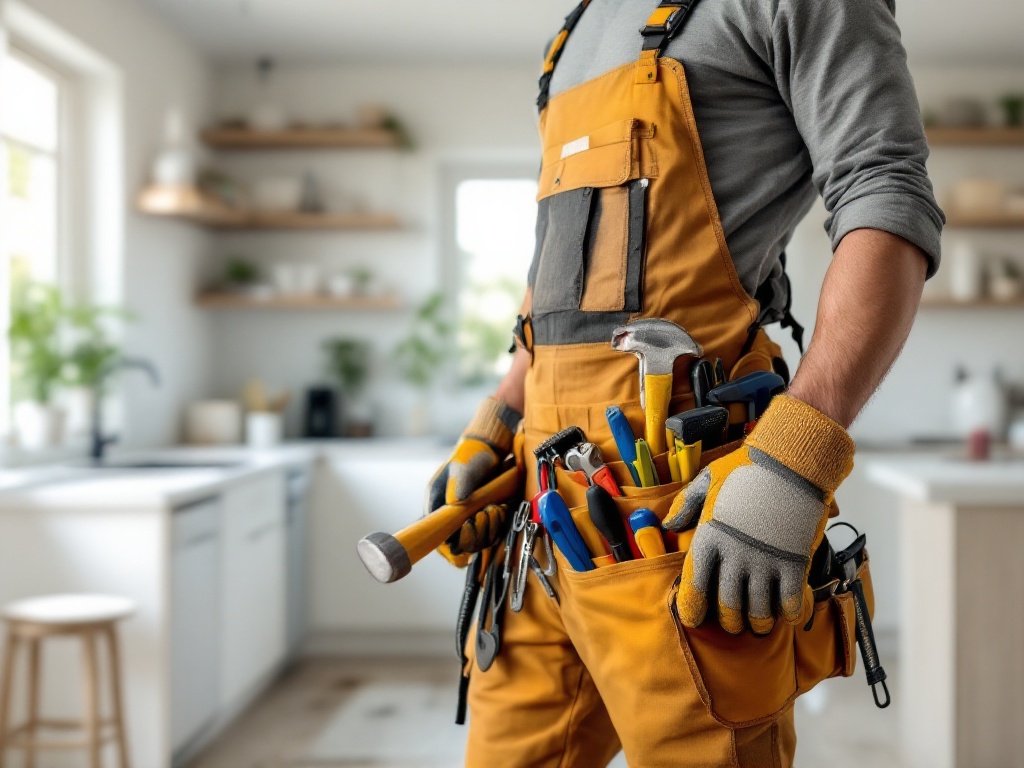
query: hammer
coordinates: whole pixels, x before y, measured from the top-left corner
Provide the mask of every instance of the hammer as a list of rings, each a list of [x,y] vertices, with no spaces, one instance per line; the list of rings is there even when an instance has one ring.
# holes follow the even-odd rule
[[[640,400],[645,413],[645,436],[652,453],[656,455],[666,450],[665,422],[671,397],[674,361],[684,355],[700,358],[703,353],[702,347],[681,327],[669,321],[661,319],[642,319],[618,328],[613,332],[611,345],[614,350],[634,353],[639,360],[640,386]]]
[[[506,500],[518,492],[522,478],[520,471],[511,460],[502,466],[502,473],[461,502],[444,506],[429,514],[394,535],[382,532],[371,533],[358,542],[357,551],[361,561],[373,577],[381,583],[390,583],[405,577],[411,570],[413,565],[442,544],[470,518],[488,505]]]

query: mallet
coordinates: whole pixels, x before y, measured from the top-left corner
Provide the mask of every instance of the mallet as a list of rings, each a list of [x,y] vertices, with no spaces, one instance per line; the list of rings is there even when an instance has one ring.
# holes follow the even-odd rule
[[[441,545],[469,519],[490,504],[499,503],[512,497],[520,490],[521,474],[510,458],[503,467],[502,473],[461,502],[443,506],[393,535],[382,532],[371,533],[358,542],[357,551],[362,562],[372,576],[381,583],[390,583],[401,579],[410,573],[413,565]]]

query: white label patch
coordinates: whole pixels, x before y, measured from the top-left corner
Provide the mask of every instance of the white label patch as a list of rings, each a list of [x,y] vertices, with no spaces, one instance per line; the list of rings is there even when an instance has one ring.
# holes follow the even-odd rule
[[[586,151],[590,148],[590,136],[586,136],[564,145],[561,154],[561,159]]]

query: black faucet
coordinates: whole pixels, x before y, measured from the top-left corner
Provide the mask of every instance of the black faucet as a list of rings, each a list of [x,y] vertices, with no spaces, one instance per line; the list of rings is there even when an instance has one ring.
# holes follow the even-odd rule
[[[94,462],[98,463],[103,461],[106,447],[117,442],[118,436],[114,435],[106,436],[103,431],[102,418],[103,395],[106,381],[110,376],[121,370],[134,369],[142,370],[148,374],[154,386],[159,388],[160,382],[158,371],[152,363],[142,358],[122,357],[104,368],[100,373],[96,381],[93,400],[91,431],[91,446],[90,455]]]

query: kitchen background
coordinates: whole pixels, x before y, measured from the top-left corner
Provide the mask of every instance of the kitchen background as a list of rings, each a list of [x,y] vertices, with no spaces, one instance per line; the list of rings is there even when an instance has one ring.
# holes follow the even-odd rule
[[[508,359],[501,353],[532,251],[537,145],[534,104],[539,53],[573,3],[532,1],[513,4],[398,3],[389,22],[373,4],[264,0],[189,3],[178,0],[0,0],[0,139],[0,321],[15,333],[3,341],[0,385],[0,598],[5,602],[43,593],[99,591],[133,597],[140,609],[123,627],[128,730],[135,764],[251,765],[268,747],[260,716],[283,728],[281,765],[357,765],[359,759],[432,766],[421,753],[372,753],[356,708],[388,701],[386,688],[357,685],[378,674],[406,693],[448,696],[450,663],[411,661],[428,655],[446,660],[462,577],[439,562],[426,562],[405,582],[384,588],[371,582],[353,555],[355,541],[370,530],[397,530],[418,515],[423,484]],[[845,517],[869,532],[877,602],[875,627],[900,694],[922,675],[949,681],[942,691],[907,692],[899,711],[873,712],[859,669],[852,689],[830,683],[808,698],[801,715],[822,727],[807,736],[803,765],[1020,765],[1019,737],[1004,730],[987,737],[965,714],[964,651],[980,640],[959,635],[960,600],[943,632],[943,674],[917,672],[907,656],[925,657],[915,597],[916,527],[950,532],[938,545],[958,549],[964,510],[1018,507],[1024,485],[1024,281],[1024,5],[1007,1],[900,0],[897,8],[933,150],[929,168],[948,216],[942,271],[929,285],[917,324],[901,360],[854,427],[859,467],[839,495]],[[800,227],[787,253],[796,315],[811,330],[830,251],[820,203]],[[226,584],[215,605],[176,604],[191,588],[175,556],[181,520],[207,521],[219,544],[210,578]],[[119,434],[106,470],[87,466],[96,373],[122,354],[157,372],[126,370],[103,381],[103,435]],[[46,658],[44,703],[76,714],[78,666],[74,648]],[[281,526],[261,560],[235,567],[231,538]],[[59,311],[53,295],[19,293],[26,277],[58,285],[68,306],[118,307],[116,313]],[[1024,704],[997,675],[983,691],[1010,723]],[[222,625],[212,656],[194,649],[183,625]],[[262,634],[266,650],[235,670],[229,645]],[[249,626],[262,594],[279,595],[280,614]],[[199,670],[217,688],[183,694],[172,685]],[[316,693],[324,709],[304,717],[280,714]],[[21,310],[60,329],[19,332]],[[442,765],[458,764],[457,733],[436,752]],[[988,464],[959,461],[969,449],[985,454],[985,433],[993,443]],[[921,698],[947,702],[937,715],[912,711]],[[920,722],[947,724],[948,740],[930,739]],[[799,354],[786,333],[772,330],[794,363]],[[423,742],[440,730],[416,720]],[[850,715],[852,736],[834,725]],[[389,665],[357,661],[384,655]]]

